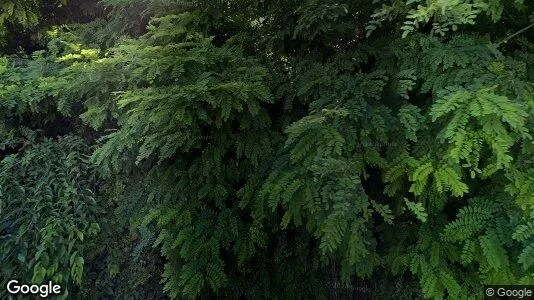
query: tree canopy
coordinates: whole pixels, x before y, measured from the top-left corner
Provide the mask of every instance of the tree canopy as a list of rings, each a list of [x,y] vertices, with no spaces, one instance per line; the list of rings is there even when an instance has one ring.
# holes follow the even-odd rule
[[[375,1],[181,0],[41,0],[5,1],[0,4],[0,284],[14,278],[30,283],[54,281],[66,288],[62,298],[177,299],[215,298],[288,299],[415,299],[482,299],[485,284],[534,284],[534,9],[526,0],[379,0]]]

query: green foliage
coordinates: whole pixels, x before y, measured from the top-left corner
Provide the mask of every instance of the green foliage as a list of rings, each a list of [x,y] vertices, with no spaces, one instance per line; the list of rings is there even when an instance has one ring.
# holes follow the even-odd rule
[[[147,167],[146,180],[149,193],[134,196],[148,198],[155,206],[144,219],[143,224],[156,223],[157,244],[161,244],[162,253],[168,260],[163,273],[165,284],[164,290],[173,298],[182,295],[191,299],[209,287],[216,292],[229,284],[221,251],[230,251],[242,258],[241,251],[251,251],[244,246],[232,246],[256,240],[252,245],[262,242],[258,232],[249,231],[239,216],[238,202],[229,202],[236,191],[237,183],[245,178],[247,172],[257,169],[264,150],[270,146],[268,126],[270,122],[261,104],[270,102],[270,94],[266,84],[267,72],[252,60],[244,57],[235,49],[213,47],[210,39],[186,29],[193,16],[185,14],[156,19],[152,21],[147,34],[140,39],[110,50],[114,54],[87,66],[98,68],[121,65],[131,68],[129,72],[123,74],[123,81],[130,83],[124,90],[107,90],[117,97],[119,130],[106,136],[101,147],[95,152],[93,158],[105,176],[121,173],[129,163],[131,169],[143,164]]]
[[[0,247],[2,270],[2,282],[4,286],[9,278],[17,278],[26,282],[40,283],[50,279],[63,285],[66,292],[63,297],[68,297],[69,287],[83,284],[84,254],[88,242],[100,229],[95,219],[99,209],[94,197],[93,186],[93,170],[88,166],[87,147],[79,138],[66,136],[57,140],[46,140],[31,146],[22,153],[8,156],[3,159],[0,166],[0,212],[2,220],[0,230],[1,242]]]
[[[41,1],[3,1],[1,5],[0,24],[0,33],[5,34],[5,29],[6,23],[9,22],[19,25],[23,27],[30,27],[34,26],[38,24],[38,15],[39,13],[38,8]]]
[[[427,221],[428,214],[426,213],[424,208],[422,204],[420,203],[414,203],[406,199],[405,200],[406,204],[409,210],[414,214],[417,219],[424,223],[425,222]]]
[[[29,54],[3,56],[0,60],[0,255],[2,278],[18,277],[29,282],[55,280],[67,286],[71,297],[147,299],[246,298],[258,299],[337,298],[453,299],[480,298],[483,284],[533,283],[534,276],[534,149],[532,141],[534,95],[531,34],[524,30],[510,37],[510,33],[528,27],[531,9],[520,1],[258,1],[107,0],[89,5],[91,13],[68,13],[53,21],[45,20],[44,12],[63,12],[54,1],[1,4],[0,19],[10,37],[24,28],[32,33],[48,31],[36,44],[33,37],[20,36]],[[2,53],[14,53],[12,45],[1,47]]]
[[[433,1],[409,0],[405,1],[393,0],[388,4],[383,4],[372,16],[372,20],[367,26],[368,35],[385,21],[390,21],[400,16],[405,18],[405,20],[400,28],[404,37],[429,23],[433,24],[432,25],[431,33],[437,34],[443,36],[451,31],[456,31],[463,25],[475,25],[477,17],[481,15],[489,16],[490,20],[494,22],[499,21],[506,6],[513,7],[517,9],[524,9],[524,5],[522,0],[507,1],[505,0],[491,1],[484,0],[472,1],[465,1],[461,0],[449,1],[431,0]]]

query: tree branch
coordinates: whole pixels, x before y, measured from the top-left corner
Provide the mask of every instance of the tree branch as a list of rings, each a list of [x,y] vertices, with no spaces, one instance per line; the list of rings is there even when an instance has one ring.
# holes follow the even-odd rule
[[[501,41],[496,45],[497,47],[504,43],[505,43],[512,38],[524,32],[534,26],[534,22],[529,25],[518,31],[508,36]]]

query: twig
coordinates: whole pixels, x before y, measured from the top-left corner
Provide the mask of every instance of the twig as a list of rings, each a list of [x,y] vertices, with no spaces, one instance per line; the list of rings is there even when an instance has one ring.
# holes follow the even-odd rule
[[[495,45],[497,46],[497,47],[504,43],[505,43],[512,38],[524,32],[534,26],[534,22],[524,28],[508,36],[504,39]]]

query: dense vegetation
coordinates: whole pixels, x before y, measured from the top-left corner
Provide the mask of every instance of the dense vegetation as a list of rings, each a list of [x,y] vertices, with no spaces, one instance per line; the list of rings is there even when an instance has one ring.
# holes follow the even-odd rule
[[[534,284],[534,9],[523,0],[378,0],[374,1],[176,0],[7,0],[0,3],[0,284],[14,278],[27,282],[60,282],[67,290],[63,298],[115,298],[126,299],[189,298],[314,299],[318,298],[439,299],[482,299],[483,284]]]

